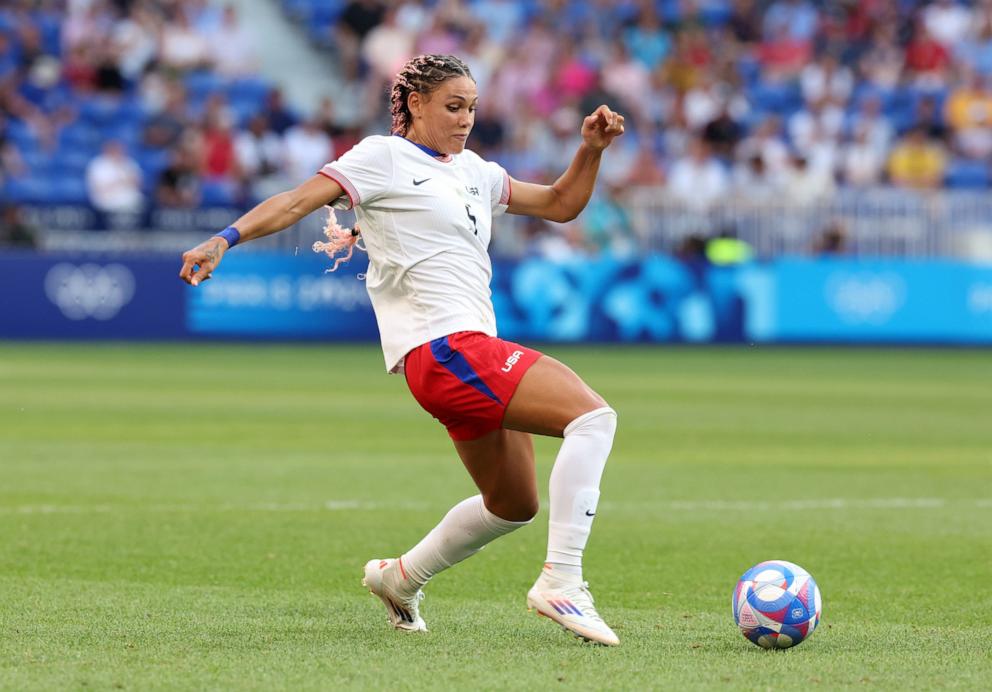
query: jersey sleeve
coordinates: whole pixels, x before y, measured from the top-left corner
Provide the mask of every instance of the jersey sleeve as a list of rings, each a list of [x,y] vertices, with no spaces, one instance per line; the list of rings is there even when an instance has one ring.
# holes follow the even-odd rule
[[[485,166],[489,177],[490,187],[491,204],[493,216],[497,216],[503,214],[507,209],[510,202],[511,194],[511,190],[510,179],[506,171],[498,164],[494,162],[486,162]]]
[[[334,208],[347,210],[360,205],[372,202],[388,190],[391,183],[393,171],[392,156],[388,144],[376,137],[370,137],[363,140],[336,160],[325,165],[319,173],[337,182],[343,189],[345,194],[333,203]]]

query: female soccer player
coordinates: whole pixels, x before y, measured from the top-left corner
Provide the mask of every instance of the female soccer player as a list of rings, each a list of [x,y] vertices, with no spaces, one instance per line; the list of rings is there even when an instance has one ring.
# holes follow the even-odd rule
[[[392,136],[370,136],[295,189],[271,197],[241,217],[234,225],[183,254],[180,277],[194,287],[211,275],[230,246],[281,231],[325,204],[354,209],[370,261],[366,281],[378,324],[388,372],[404,372],[413,397],[446,427],[457,452],[481,493],[456,504],[429,534],[399,558],[368,561],[362,582],[384,602],[391,625],[405,631],[427,630],[418,610],[422,587],[439,572],[476,553],[489,542],[529,523],[539,510],[531,433],[564,438],[550,477],[550,522],[546,564],[527,596],[527,604],[581,638],[612,646],[620,641],[597,612],[582,573],[582,558],[598,503],[600,482],[616,429],[616,412],[569,368],[546,354],[498,338],[490,291],[491,265],[488,254],[492,217],[507,211],[561,222],[573,219],[587,204],[595,182],[603,150],[624,130],[624,118],[603,105],[582,121],[582,142],[568,170],[551,186],[515,181],[497,164],[485,161],[464,146],[473,126],[478,94],[468,67],[455,56],[420,55],[404,65],[391,89]],[[330,252],[349,248],[357,234],[331,231]]]

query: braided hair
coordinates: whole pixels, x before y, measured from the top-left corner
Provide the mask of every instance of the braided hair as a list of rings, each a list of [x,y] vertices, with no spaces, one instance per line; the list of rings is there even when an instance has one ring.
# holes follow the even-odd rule
[[[408,61],[396,76],[393,83],[390,96],[390,109],[392,116],[392,132],[405,136],[412,123],[412,117],[407,104],[408,96],[415,92],[428,95],[436,90],[447,79],[464,76],[474,80],[468,66],[456,56],[430,54],[417,56]]]

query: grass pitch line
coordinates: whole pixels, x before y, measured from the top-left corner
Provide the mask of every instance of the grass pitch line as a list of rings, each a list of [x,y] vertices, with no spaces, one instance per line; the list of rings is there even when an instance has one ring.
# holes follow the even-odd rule
[[[987,509],[992,507],[992,498],[954,500],[943,498],[896,498],[840,498],[793,500],[777,502],[735,501],[717,500],[638,502],[607,501],[600,503],[600,509],[612,511],[633,511],[656,510],[680,512],[719,511],[843,510],[854,509],[888,510],[899,509],[941,509],[949,506]],[[96,514],[116,512],[151,513],[246,512],[390,511],[400,510],[417,511],[444,510],[445,506],[440,503],[412,502],[385,502],[362,500],[328,500],[321,504],[299,503],[219,504],[95,505],[67,505],[47,504],[0,507],[0,515],[29,514]],[[541,504],[546,507],[548,503],[546,497]]]
[[[764,511],[833,509],[837,510],[860,509],[939,509],[951,505],[961,505],[977,507],[992,507],[992,499],[986,498],[967,500],[951,500],[943,498],[837,498],[786,500],[776,502],[764,501],[742,501],[712,500],[645,502],[632,503],[607,501],[599,504],[601,508],[612,510],[627,510],[660,509],[679,512],[712,511]]]

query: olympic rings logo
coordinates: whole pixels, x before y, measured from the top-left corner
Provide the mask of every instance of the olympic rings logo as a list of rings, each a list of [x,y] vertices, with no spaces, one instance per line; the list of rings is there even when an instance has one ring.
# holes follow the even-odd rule
[[[70,320],[81,320],[92,317],[97,320],[109,320],[116,316],[121,309],[131,301],[135,290],[135,279],[133,273],[125,266],[118,264],[100,265],[89,263],[77,266],[69,263],[59,263],[49,270],[44,281],[46,295],[61,311]]]

